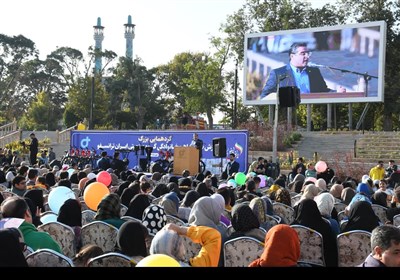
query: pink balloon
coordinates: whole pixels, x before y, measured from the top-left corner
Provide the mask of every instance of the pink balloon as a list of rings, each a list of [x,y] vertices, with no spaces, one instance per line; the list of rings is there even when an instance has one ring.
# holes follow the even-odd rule
[[[258,175],[259,178],[260,176],[260,182],[259,187],[262,188],[266,187],[266,177],[263,175]]]
[[[317,172],[321,173],[327,170],[327,164],[323,161],[319,161],[315,164],[315,168]]]
[[[112,181],[111,174],[106,171],[102,171],[97,174],[97,178],[96,180],[97,182],[101,182],[102,183],[108,187],[109,187]]]

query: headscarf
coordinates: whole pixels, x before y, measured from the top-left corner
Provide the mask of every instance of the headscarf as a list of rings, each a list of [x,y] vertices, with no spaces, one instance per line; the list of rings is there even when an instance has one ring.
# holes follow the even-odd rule
[[[280,189],[276,191],[275,196],[275,202],[279,202],[289,206],[293,206],[291,204],[291,199],[290,194],[288,190],[283,188],[280,188]]]
[[[134,196],[141,192],[140,191],[140,190],[136,188],[132,187],[127,187],[129,188],[125,188],[122,192],[121,199],[121,203],[126,206],[128,207],[130,202]]]
[[[237,204],[239,205],[235,205],[232,209],[232,217],[231,221],[232,225],[236,232],[240,232],[244,233],[252,229],[260,227],[260,223],[250,207],[248,205],[244,204]]]
[[[148,195],[144,194],[136,194],[131,200],[129,204],[129,206],[126,213],[125,212],[125,216],[130,216],[140,220],[142,219],[144,210],[150,205],[150,201]]]
[[[209,194],[209,190],[206,185],[206,184],[202,182],[198,184],[195,189],[200,195],[200,197],[206,196],[210,196]]]
[[[199,198],[194,204],[192,208],[191,212],[189,216],[188,224],[199,226],[208,226],[217,229],[217,224],[219,223],[221,215],[223,211],[220,206],[216,200],[208,196],[204,196]]]
[[[164,207],[165,212],[167,215],[178,216],[179,204],[179,199],[178,195],[174,192],[170,192],[164,196],[163,197],[160,204]]]
[[[343,190],[343,185],[341,184],[334,184],[330,189],[330,195],[331,193],[334,198],[342,199],[341,198],[341,194]]]
[[[46,184],[50,187],[52,187],[56,185],[55,174],[52,172],[50,172],[45,175]]]
[[[26,260],[23,253],[23,248],[21,248],[21,245],[24,245],[24,241],[22,233],[16,228],[6,228],[0,230],[0,267],[28,267]]]
[[[296,215],[295,220],[292,224],[297,224],[305,226],[310,228],[318,232],[322,235],[323,239],[323,247],[324,255],[326,266],[337,266],[338,259],[337,248],[337,243],[336,236],[330,226],[328,222],[323,219],[315,201],[312,199],[305,199],[300,201],[297,207],[297,211]]]
[[[149,251],[151,255],[156,254],[164,254],[174,258],[174,259],[178,261],[182,261],[184,257],[185,253],[183,238],[176,233],[175,231],[171,230],[162,229],[156,233],[151,243]]]
[[[320,178],[316,181],[315,185],[319,188],[320,191],[325,191],[327,189],[326,182],[324,179]]]
[[[169,189],[168,189],[166,184],[159,181],[151,193],[153,196],[157,198],[164,195],[165,194],[169,192]]]
[[[119,229],[117,237],[117,246],[120,251],[124,254],[131,257],[138,256],[146,257],[148,255],[147,252],[146,242],[145,240],[148,235],[148,230],[144,225],[139,222],[133,221],[128,221],[123,223]]]
[[[128,188],[131,183],[130,181],[125,181],[120,184],[115,192],[116,193],[121,197],[123,192],[126,188]]]
[[[159,231],[166,225],[167,221],[167,219],[164,208],[162,206],[158,205],[151,204],[144,210],[143,215],[142,222],[144,226],[146,226],[150,233],[156,234]]]
[[[344,204],[349,205],[352,199],[355,195],[355,190],[349,187],[345,188],[344,188],[341,193],[341,198]]]
[[[314,199],[317,204],[317,206],[322,216],[327,217],[325,218],[330,218],[331,216],[332,211],[334,207],[334,197],[329,193],[325,193],[327,192],[320,194],[315,197],[314,198]]]
[[[271,200],[268,196],[262,196],[261,199],[263,199],[266,204],[266,214],[272,216],[274,215],[273,204]]]
[[[370,187],[365,183],[359,183],[356,189],[356,192],[359,193],[363,194],[369,198],[371,198],[371,194]]]
[[[305,176],[302,174],[300,173],[298,174],[294,177],[293,182],[298,182],[296,181],[304,182],[305,180]]]
[[[388,207],[387,200],[387,193],[386,193],[383,191],[376,191],[372,196],[371,201],[373,204],[377,204],[387,208]]]
[[[379,219],[374,212],[370,203],[366,201],[358,201],[354,202],[350,210],[348,221],[342,232],[345,232],[353,230],[364,230],[370,232],[376,227],[379,226]]]
[[[301,199],[314,199],[314,197],[318,195],[319,191],[320,191],[318,187],[317,187],[313,184],[309,184],[304,187],[303,193],[301,197]]]
[[[120,199],[118,195],[114,193],[110,193],[101,200],[97,208],[97,213],[94,218],[96,220],[119,219],[120,217],[121,203]]]
[[[260,224],[262,224],[266,222],[266,218],[265,214],[267,213],[267,207],[266,203],[263,199],[258,197],[251,200],[250,203],[249,207],[251,208],[254,214],[257,218]]]
[[[40,189],[32,189],[26,191],[23,196],[29,198],[34,203],[35,207],[35,210],[38,206],[40,208],[43,213],[45,211],[44,206],[43,191]]]
[[[192,207],[193,203],[198,199],[200,198],[200,194],[197,191],[193,190],[189,190],[185,195],[181,203],[182,206],[185,207]]]
[[[81,205],[78,200],[74,199],[67,199],[60,208],[57,219],[57,221],[67,225],[71,227],[80,226],[81,228],[82,224],[82,218]]]
[[[300,257],[300,241],[297,232],[292,228],[288,225],[282,224],[278,224],[280,225],[273,226],[267,233],[265,237],[264,250],[260,258],[257,259],[250,263],[249,267],[287,267],[296,266],[298,261]]]

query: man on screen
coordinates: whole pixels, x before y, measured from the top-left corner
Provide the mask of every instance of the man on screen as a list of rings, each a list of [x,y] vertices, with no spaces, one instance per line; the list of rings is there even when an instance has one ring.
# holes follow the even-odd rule
[[[336,91],[328,88],[318,67],[309,67],[308,65],[311,53],[308,49],[306,43],[293,43],[289,50],[289,64],[271,71],[264,87],[261,93],[261,99],[273,92],[277,91],[278,78],[280,87],[296,86],[300,89],[300,94],[306,94],[312,92],[336,92]],[[343,87],[339,87],[338,92],[345,93],[347,90]]]

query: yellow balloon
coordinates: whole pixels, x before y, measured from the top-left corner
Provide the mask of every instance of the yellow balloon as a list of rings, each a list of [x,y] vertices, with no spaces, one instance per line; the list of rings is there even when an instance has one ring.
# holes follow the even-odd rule
[[[85,188],[83,197],[86,204],[91,210],[97,211],[97,207],[98,205],[104,197],[105,196],[109,194],[110,192],[106,185],[100,182],[94,182],[90,184]]]
[[[173,258],[167,255],[163,254],[153,254],[144,258],[140,261],[137,263],[136,267],[181,267],[178,261],[177,261]]]

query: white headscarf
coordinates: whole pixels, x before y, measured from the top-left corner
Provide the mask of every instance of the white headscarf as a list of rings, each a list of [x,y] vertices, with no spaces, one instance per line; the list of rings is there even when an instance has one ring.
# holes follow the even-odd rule
[[[314,198],[314,200],[317,204],[319,210],[322,216],[327,217],[331,217],[332,209],[333,211],[334,203],[335,201],[333,196],[329,193],[322,193],[320,194]]]

